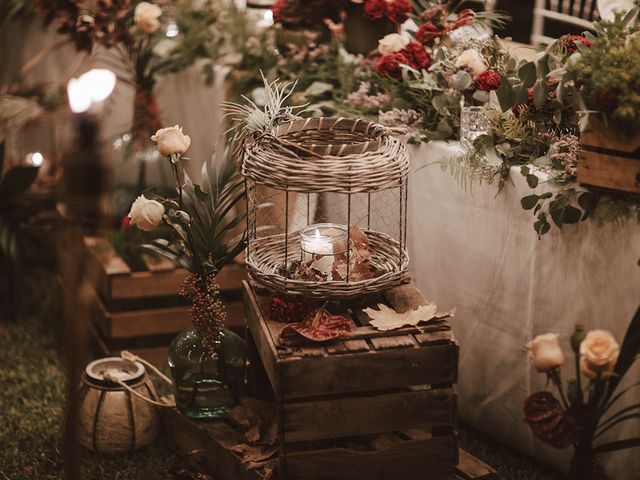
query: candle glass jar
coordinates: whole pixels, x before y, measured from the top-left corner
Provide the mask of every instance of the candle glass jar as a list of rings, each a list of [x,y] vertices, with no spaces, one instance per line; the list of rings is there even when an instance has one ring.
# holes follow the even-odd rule
[[[315,268],[324,274],[331,274],[336,257],[346,253],[348,237],[347,232],[347,226],[333,223],[322,223],[311,225],[301,230],[300,237],[302,256],[302,261],[310,264]]]
[[[480,136],[488,133],[490,125],[485,106],[466,106],[461,109],[460,132],[460,138],[461,142],[470,145]]]

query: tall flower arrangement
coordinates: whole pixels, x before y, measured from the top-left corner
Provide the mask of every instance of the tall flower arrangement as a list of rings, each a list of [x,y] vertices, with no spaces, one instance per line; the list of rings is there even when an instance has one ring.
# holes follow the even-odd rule
[[[604,434],[613,432],[619,424],[640,419],[640,403],[632,401],[628,406],[621,408],[619,403],[626,398],[627,393],[637,387],[637,383],[619,391],[619,386],[640,352],[640,308],[629,326],[621,347],[610,332],[598,328],[587,332],[585,325],[577,325],[569,341],[574,358],[575,377],[563,385],[560,369],[565,362],[565,356],[559,342],[557,334],[549,333],[537,336],[527,344],[533,364],[538,372],[546,374],[558,393],[558,397],[548,391],[535,392],[524,401],[525,420],[535,435],[547,444],[559,449],[564,449],[573,446],[574,451],[570,466],[570,476],[572,480],[602,480],[609,478],[597,459],[597,455],[640,446],[640,438],[610,441],[603,441]]]
[[[159,129],[152,137],[161,155],[167,158],[172,167],[175,176],[177,197],[165,198],[151,194],[141,195],[134,203],[128,216],[132,224],[145,231],[154,231],[162,222],[169,227],[171,234],[168,238],[159,238],[144,247],[152,253],[161,255],[187,268],[191,273],[181,289],[181,294],[191,302],[190,314],[195,326],[203,336],[205,345],[215,359],[218,354],[221,333],[226,317],[225,308],[219,297],[219,290],[215,278],[218,272],[244,249],[247,232],[235,233],[246,219],[247,212],[236,212],[245,197],[244,182],[238,171],[229,146],[222,156],[217,156],[218,170],[213,163],[205,162],[202,171],[202,186],[194,184],[186,174],[183,165],[184,154],[190,146],[190,137],[184,134],[179,126]]]

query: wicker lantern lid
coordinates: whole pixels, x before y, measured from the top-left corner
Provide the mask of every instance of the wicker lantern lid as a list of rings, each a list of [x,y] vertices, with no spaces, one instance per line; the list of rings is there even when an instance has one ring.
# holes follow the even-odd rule
[[[389,129],[376,123],[357,119],[320,117],[294,120],[280,125],[269,133],[258,136],[245,143],[242,167],[242,174],[258,183],[277,189],[310,193],[329,192],[351,194],[384,190],[399,187],[405,183],[410,169],[407,149],[401,140],[391,135]]]

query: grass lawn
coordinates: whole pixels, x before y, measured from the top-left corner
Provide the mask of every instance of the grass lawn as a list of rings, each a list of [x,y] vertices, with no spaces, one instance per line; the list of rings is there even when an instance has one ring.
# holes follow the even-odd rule
[[[41,479],[63,479],[63,456],[61,450],[66,382],[60,347],[62,343],[57,325],[29,318],[12,323],[0,322],[0,351],[2,355],[0,368],[0,480]],[[85,451],[82,455],[83,479],[170,479],[166,471],[177,461],[161,438],[151,446],[133,454],[116,456],[100,455]],[[461,446],[498,470],[505,480],[557,480],[563,477],[484,435],[465,426],[460,426]]]

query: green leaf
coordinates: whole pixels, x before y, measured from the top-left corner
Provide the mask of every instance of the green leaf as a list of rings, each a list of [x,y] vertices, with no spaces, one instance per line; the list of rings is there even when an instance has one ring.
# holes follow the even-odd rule
[[[545,53],[544,55],[539,58],[537,62],[538,70],[538,76],[540,79],[544,79],[548,74],[550,70],[549,67],[549,55]]]
[[[520,171],[521,175],[526,177],[526,176],[530,174],[530,168],[527,166],[525,165],[521,167]]]
[[[589,217],[594,214],[600,200],[600,195],[592,192],[585,192],[578,196],[577,201],[579,205],[584,211],[584,213],[581,220],[585,220]]]
[[[542,213],[543,214],[539,214],[538,219],[539,220],[534,223],[534,229],[538,234],[540,236],[545,234],[549,232],[550,228],[550,225],[546,219],[546,215]]]
[[[511,108],[515,103],[516,94],[508,78],[501,74],[500,76],[501,82],[500,86],[496,92],[500,106],[501,110],[505,112]]]
[[[640,437],[635,438],[617,441],[612,442],[595,447],[592,451],[593,454],[598,454],[637,447],[640,446]]]
[[[536,108],[542,108],[546,102],[548,97],[548,89],[547,85],[546,80],[538,80],[535,85],[533,94],[534,102]]]
[[[571,206],[567,206],[564,210],[563,217],[563,224],[574,224],[579,223],[582,216],[582,212],[576,208]]]
[[[540,198],[538,195],[532,194],[534,195],[529,195],[522,198],[521,201],[521,205],[524,210],[530,210],[534,208],[538,202]]]
[[[533,86],[536,81],[537,76],[536,67],[534,62],[528,62],[519,67],[518,75],[522,83],[524,88],[529,88]]]
[[[473,79],[469,73],[463,70],[460,70],[453,75],[452,74],[451,80],[451,84],[454,89],[461,91],[463,91],[470,87],[473,82]]]
[[[526,180],[529,187],[533,189],[533,188],[537,187],[538,183],[539,183],[539,179],[536,175],[530,174],[526,176]]]
[[[552,197],[553,195],[554,194],[550,192],[546,192],[540,195],[541,200],[542,199],[547,199]]]
[[[528,88],[523,85],[514,89],[515,93],[514,104],[519,105],[525,104],[528,100]]]
[[[40,167],[30,166],[15,166],[7,171],[0,185],[0,196],[6,199],[14,200],[28,190],[36,179]]]

